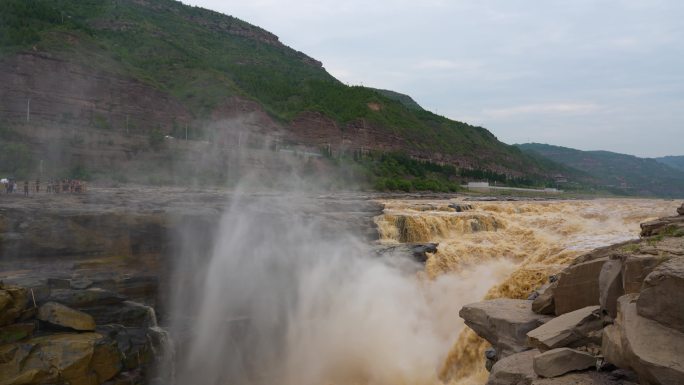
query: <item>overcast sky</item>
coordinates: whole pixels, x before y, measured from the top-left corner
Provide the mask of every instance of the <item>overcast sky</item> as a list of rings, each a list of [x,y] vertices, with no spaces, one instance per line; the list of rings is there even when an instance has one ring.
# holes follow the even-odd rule
[[[589,150],[601,149],[643,156],[684,155],[684,0],[404,0],[289,0],[183,0],[189,4],[197,5],[234,16],[275,33],[282,42],[321,61],[330,73],[345,83],[389,89],[408,94],[425,108],[450,118],[486,127],[505,143],[541,142]]]

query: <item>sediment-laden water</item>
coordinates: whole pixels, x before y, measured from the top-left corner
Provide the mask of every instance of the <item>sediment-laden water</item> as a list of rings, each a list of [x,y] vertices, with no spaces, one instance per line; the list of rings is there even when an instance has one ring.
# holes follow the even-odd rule
[[[423,276],[428,287],[447,277],[455,277],[459,280],[473,283],[472,292],[445,292],[452,300],[451,305],[459,308],[468,301],[501,297],[524,298],[577,256],[596,248],[638,237],[640,223],[651,218],[672,215],[677,202],[658,200],[614,199],[579,201],[503,202],[460,202],[472,206],[471,210],[459,212],[450,207],[455,201],[385,201],[385,213],[376,219],[384,243],[411,242],[439,242],[438,251],[427,260]],[[439,378],[447,384],[480,384],[485,382],[488,374],[484,368],[484,351],[487,347],[486,343],[461,324],[452,327],[460,332],[445,353],[439,371]],[[484,288],[476,282],[492,281],[492,276],[500,277],[495,284]]]
[[[675,202],[652,200],[612,200],[532,202],[468,202],[473,208],[460,212],[449,206],[457,201],[385,200],[385,212],[376,219],[383,243],[439,242],[438,252],[430,256],[424,266],[403,255],[377,254],[369,244],[347,231],[329,226],[329,219],[301,210],[312,205],[310,198],[294,195],[244,199],[237,196],[224,216],[210,256],[185,254],[177,264],[172,313],[172,333],[179,341],[176,384],[201,383],[207,385],[241,384],[322,385],[391,385],[476,384],[485,382],[483,355],[485,344],[472,333],[465,330],[458,313],[463,305],[489,297],[523,298],[576,256],[593,248],[637,237],[640,221],[673,213]]]

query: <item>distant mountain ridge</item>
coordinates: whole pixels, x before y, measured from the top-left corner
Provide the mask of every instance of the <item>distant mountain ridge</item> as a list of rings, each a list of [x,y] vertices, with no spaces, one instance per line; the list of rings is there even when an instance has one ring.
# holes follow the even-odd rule
[[[664,156],[666,157],[662,157],[654,158],[654,159],[659,162],[681,171],[684,171],[684,156]]]
[[[416,160],[452,165],[458,168],[490,170],[501,175],[546,181],[558,171],[553,163],[540,163],[515,147],[501,142],[489,130],[445,118],[423,109],[409,97],[396,92],[344,85],[325,70],[320,62],[281,43],[275,34],[233,17],[170,0],[3,0],[0,15],[0,133],[18,145],[26,145],[34,160],[41,159],[45,165],[70,168],[84,166],[99,170],[124,169],[129,162],[150,163],[140,156],[156,157],[164,166],[170,163],[151,153],[155,138],[169,136],[219,144],[239,141],[236,125],[280,136],[280,143],[327,149],[337,154],[357,151],[401,152]],[[30,122],[26,111],[30,104]]]
[[[528,154],[541,156],[585,173],[593,179],[598,188],[603,188],[620,194],[680,198],[684,197],[684,171],[674,168],[655,159],[641,158],[635,156],[605,151],[583,151],[565,147],[537,143],[515,144],[520,149]]]

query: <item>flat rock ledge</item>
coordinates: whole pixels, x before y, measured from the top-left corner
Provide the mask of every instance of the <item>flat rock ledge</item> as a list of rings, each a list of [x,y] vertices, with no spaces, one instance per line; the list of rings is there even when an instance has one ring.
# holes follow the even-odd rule
[[[527,333],[543,324],[552,318],[534,313],[531,309],[531,301],[502,298],[470,304],[463,307],[459,314],[465,321],[466,325],[472,329],[480,336],[485,339],[493,346],[497,353],[495,358],[500,359],[511,354],[527,350]]]

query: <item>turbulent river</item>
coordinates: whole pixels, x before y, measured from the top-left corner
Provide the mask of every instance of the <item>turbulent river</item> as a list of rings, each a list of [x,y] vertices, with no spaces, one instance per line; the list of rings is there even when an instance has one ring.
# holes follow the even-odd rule
[[[343,230],[331,230],[326,217],[306,214],[300,207],[311,207],[311,201],[299,196],[272,196],[261,199],[235,199],[222,219],[218,238],[209,256],[194,256],[195,245],[189,244],[178,266],[172,314],[172,335],[177,336],[181,347],[175,364],[176,384],[333,385],[392,385],[483,384],[487,378],[483,360],[486,345],[465,328],[457,313],[464,304],[494,297],[524,298],[580,253],[602,246],[637,237],[642,220],[672,214],[676,202],[655,200],[609,200],[517,202],[463,202],[440,200],[386,200],[384,213],[375,219],[383,244],[439,242],[438,250],[423,264],[398,255],[377,254],[376,247]],[[459,213],[449,206],[455,203],[472,205],[471,209]]]
[[[439,242],[438,252],[428,258],[424,270],[419,276],[427,286],[443,286],[445,291],[441,294],[449,299],[448,307],[456,309],[470,302],[501,297],[523,299],[575,257],[596,248],[638,237],[641,222],[653,218],[671,215],[677,205],[673,201],[625,199],[604,199],[580,201],[480,202],[459,202],[472,205],[472,210],[458,212],[449,206],[455,201],[395,200],[385,201],[385,213],[376,219],[383,243],[428,242]],[[448,384],[484,384],[488,375],[484,367],[484,350],[489,346],[458,320],[451,319],[446,313],[436,312],[433,317],[451,321],[450,338],[445,339],[438,376],[441,381]],[[442,282],[452,280],[460,282],[454,288]]]

